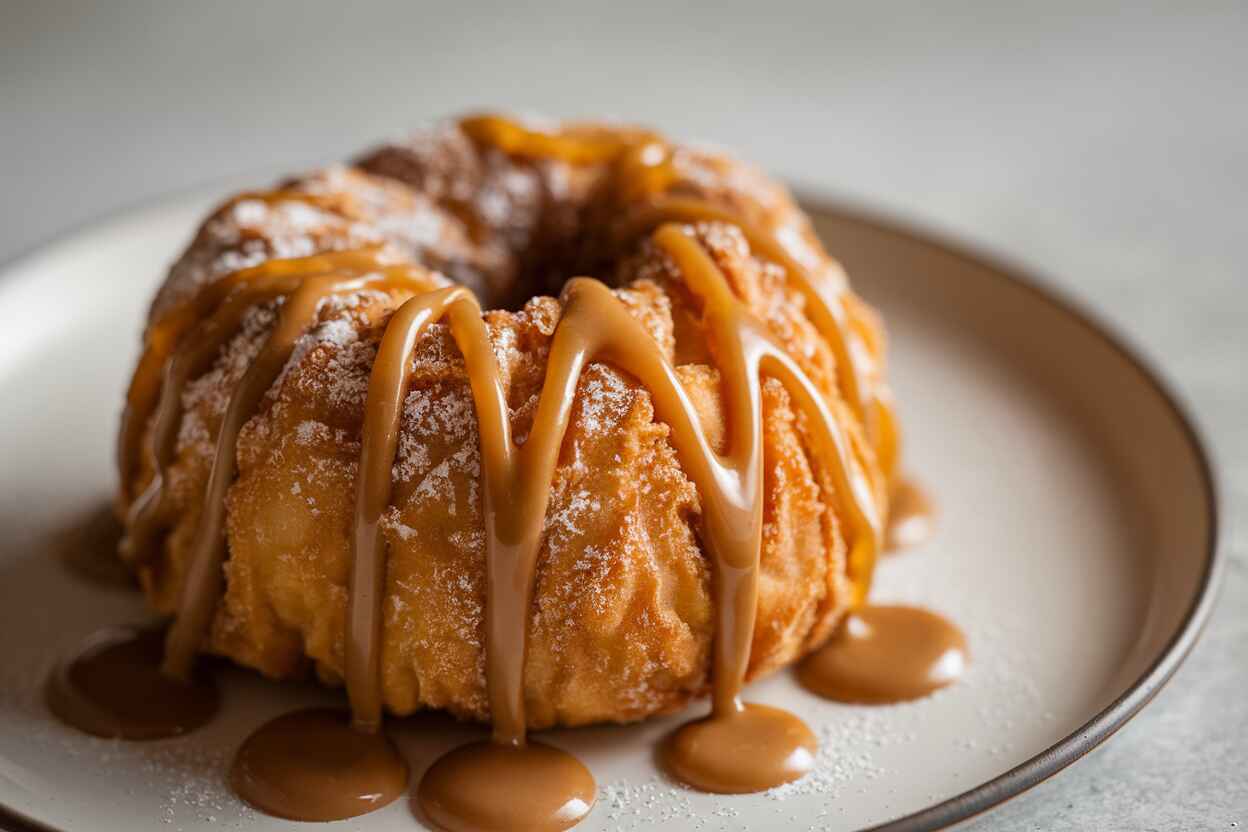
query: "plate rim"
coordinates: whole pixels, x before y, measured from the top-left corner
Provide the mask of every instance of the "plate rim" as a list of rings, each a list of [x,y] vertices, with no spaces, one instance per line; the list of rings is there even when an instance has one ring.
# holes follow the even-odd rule
[[[927,832],[944,829],[983,814],[1049,779],[1100,746],[1144,708],[1176,673],[1200,637],[1216,603],[1226,560],[1226,518],[1220,472],[1207,436],[1194,410],[1156,363],[1121,330],[1035,268],[930,225],[833,194],[821,188],[797,185],[792,187],[798,203],[807,214],[831,214],[896,237],[903,237],[958,259],[978,263],[1037,300],[1070,317],[1081,328],[1108,347],[1136,371],[1174,417],[1198,466],[1209,524],[1205,566],[1196,590],[1176,629],[1152,663],[1108,705],[1056,743],[1000,775],[956,795],[912,813],[863,829],[858,832]]]
[[[944,829],[983,814],[1049,779],[1100,746],[1145,707],[1175,674],[1200,637],[1216,603],[1226,560],[1226,518],[1220,472],[1204,430],[1192,407],[1150,357],[1118,328],[1036,268],[921,220],[815,186],[789,183],[797,203],[808,214],[835,215],[891,236],[904,238],[961,260],[981,264],[1006,281],[1068,317],[1124,360],[1159,398],[1175,420],[1198,465],[1209,523],[1205,566],[1195,592],[1177,628],[1153,662],[1107,706],[1056,743],[1009,770],[963,792],[912,813],[863,829],[858,832],[927,832]],[[243,176],[228,176],[130,202],[94,215],[22,248],[0,263],[0,292],[16,274],[71,239],[133,215],[226,188]],[[58,829],[0,802],[0,828],[8,832],[69,832]]]

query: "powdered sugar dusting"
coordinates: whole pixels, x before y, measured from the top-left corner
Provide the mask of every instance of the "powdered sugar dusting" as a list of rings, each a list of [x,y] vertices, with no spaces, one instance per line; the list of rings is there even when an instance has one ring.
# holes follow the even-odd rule
[[[634,785],[623,779],[600,786],[597,811],[605,813],[605,818],[612,827],[620,830],[650,828],[662,825],[670,825],[682,827],[701,827],[707,822],[694,805],[687,790],[654,778]]]
[[[581,410],[579,424],[590,436],[602,436],[616,425],[632,405],[635,392],[626,385],[619,373],[604,370],[587,372],[578,390]]]
[[[405,400],[402,421],[403,427],[392,475],[396,483],[419,482],[417,489],[427,496],[447,496],[447,490],[437,491],[437,482],[447,482],[449,475],[448,460],[440,460],[435,463],[430,454],[430,446],[436,439],[439,445],[453,443],[461,446],[453,459],[459,468],[469,470],[475,479],[478,472],[479,460],[475,407],[467,383],[459,384],[438,384],[430,388],[418,387],[411,390]]]
[[[225,413],[230,397],[255,357],[259,353],[276,318],[277,309],[283,304],[280,300],[253,307],[242,316],[240,332],[222,348],[219,360],[207,373],[189,382],[184,389],[181,402],[184,413],[179,429],[177,444],[178,453],[208,459],[213,455],[215,426]],[[208,425],[209,419],[215,425],[211,432]],[[173,476],[178,476],[175,468]]]

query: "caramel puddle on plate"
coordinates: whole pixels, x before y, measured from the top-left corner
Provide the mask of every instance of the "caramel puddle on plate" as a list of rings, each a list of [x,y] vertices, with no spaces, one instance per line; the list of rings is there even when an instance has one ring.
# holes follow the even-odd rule
[[[799,665],[797,673],[801,684],[816,694],[835,701],[859,704],[889,704],[921,698],[956,681],[962,674],[970,659],[965,636],[958,627],[940,615],[918,607],[867,605],[850,613],[827,643]]]
[[[332,821],[357,817],[387,805],[407,791],[408,764],[382,731],[368,732],[354,728],[347,710],[323,708],[296,711],[277,717],[250,734],[234,756],[228,779],[235,794],[252,806],[272,816],[299,821]]]
[[[51,674],[45,689],[46,701],[53,713],[64,722],[86,733],[101,737],[131,740],[155,740],[184,734],[206,724],[218,711],[220,699],[217,689],[210,681],[198,678],[188,682],[170,677],[161,671],[164,642],[164,628],[132,629],[119,628],[99,632],[90,637],[75,655],[58,664]]]
[[[725,713],[714,713],[704,719],[686,724],[667,738],[659,752],[663,768],[679,780],[702,791],[724,794],[756,793],[799,778],[813,769],[817,740],[804,722],[786,711],[765,705],[737,703],[736,709]]]
[[[889,515],[885,533],[885,552],[892,552],[921,545],[934,535],[937,512],[935,502],[929,493],[913,480],[906,478],[898,482],[892,491]]]
[[[531,740],[515,745],[489,740],[460,746],[438,760],[423,777],[418,788],[418,806],[437,826],[450,832],[477,832],[481,830],[532,830],[536,832],[555,832],[574,826],[588,815],[596,801],[597,789],[593,776],[577,758],[559,749]]]

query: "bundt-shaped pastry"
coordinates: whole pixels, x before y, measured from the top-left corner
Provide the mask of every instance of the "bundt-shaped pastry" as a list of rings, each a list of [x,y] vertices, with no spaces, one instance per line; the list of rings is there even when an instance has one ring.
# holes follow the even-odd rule
[[[380,702],[395,714],[436,707],[476,721],[492,718],[487,676],[490,523],[519,495],[499,486],[487,500],[485,448],[493,441],[472,364],[494,359],[498,392],[515,447],[524,448],[534,427],[561,323],[588,283],[561,292],[567,279],[581,273],[601,279],[644,336],[635,346],[673,378],[709,449],[724,455],[749,426],[734,422],[728,356],[711,332],[714,316],[742,313],[785,360],[764,358],[759,395],[761,545],[747,679],[798,659],[824,639],[843,612],[865,592],[896,453],[896,434],[882,380],[882,330],[873,313],[851,294],[786,191],[753,168],[712,151],[670,144],[634,128],[571,124],[540,129],[491,116],[447,124],[343,165],[289,180],[273,191],[238,195],[211,214],[153,302],[143,357],[132,385],[123,436],[119,509],[129,529],[123,552],[156,610],[183,618],[197,591],[207,616],[193,646],[283,679],[314,671],[328,684],[350,679],[353,573],[361,546],[360,511],[368,411],[382,398],[379,348],[404,302],[437,290],[466,310],[465,286],[488,312],[432,321],[417,332],[400,390],[387,497],[376,528],[383,559],[371,603],[379,613],[375,661]],[[633,720],[677,709],[709,688],[717,601],[706,531],[707,500],[654,390],[627,361],[592,357],[573,379],[539,530],[531,595],[521,599],[523,714],[529,728]],[[737,301],[713,307],[685,265],[701,256]],[[326,275],[355,275],[309,298],[291,293]],[[767,371],[768,362],[814,390],[814,404]],[[221,531],[219,553],[193,564],[215,522]],[[463,335],[472,330],[490,347],[467,362]],[[273,347],[302,314],[285,354]],[[221,441],[234,423],[236,443]]]

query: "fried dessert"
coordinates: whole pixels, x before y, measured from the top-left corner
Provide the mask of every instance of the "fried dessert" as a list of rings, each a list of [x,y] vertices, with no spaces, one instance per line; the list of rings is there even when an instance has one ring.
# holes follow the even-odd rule
[[[724,674],[726,694],[809,653],[867,592],[897,456],[897,433],[884,380],[884,333],[875,313],[854,295],[786,190],[753,167],[713,150],[675,144],[644,130],[599,124],[538,124],[482,115],[448,123],[336,166],[230,199],[205,221],[155,297],[122,431],[119,512],[128,529],[122,552],[155,610],[175,617],[171,654],[216,653],[278,680],[314,675],[329,685],[348,683],[356,715],[443,709],[463,719],[498,722],[503,698],[518,729],[631,721],[680,709]]]

